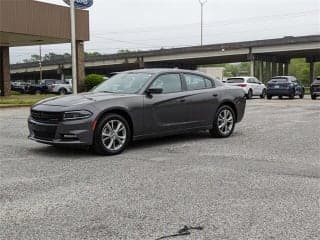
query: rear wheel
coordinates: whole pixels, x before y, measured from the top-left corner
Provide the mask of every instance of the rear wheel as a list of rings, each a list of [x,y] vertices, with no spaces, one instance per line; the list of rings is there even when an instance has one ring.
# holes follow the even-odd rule
[[[224,105],[219,108],[216,114],[215,120],[214,120],[212,129],[210,129],[210,133],[212,137],[224,138],[228,137],[233,133],[236,121],[235,116],[235,114],[232,108],[226,105]]]
[[[296,94],[294,90],[293,93],[292,92],[289,96],[290,99],[294,99]]]
[[[246,94],[247,99],[251,99],[253,95],[253,93],[251,89],[249,89],[247,96]]]
[[[311,94],[311,96],[312,100],[316,100],[316,95],[315,94]]]
[[[130,141],[131,137],[131,131],[129,127],[128,123],[125,118],[117,114],[107,114],[98,124],[94,136],[94,141],[93,148],[96,153],[103,155],[113,155],[118,154],[125,150]]]
[[[267,95],[267,99],[271,100],[272,98],[272,96],[271,95]]]
[[[280,99],[284,98],[282,96],[278,96],[279,100]]]
[[[303,89],[299,96],[300,99],[303,99],[304,98],[304,94],[305,94]]]

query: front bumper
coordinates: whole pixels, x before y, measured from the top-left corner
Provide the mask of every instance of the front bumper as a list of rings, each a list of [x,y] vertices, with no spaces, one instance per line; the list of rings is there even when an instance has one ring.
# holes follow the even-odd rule
[[[55,145],[83,145],[87,146],[92,145],[93,141],[93,134],[92,125],[93,119],[86,119],[71,121],[62,121],[56,124],[53,124],[38,122],[34,120],[30,117],[28,120],[29,135],[28,139],[38,142],[46,144]]]

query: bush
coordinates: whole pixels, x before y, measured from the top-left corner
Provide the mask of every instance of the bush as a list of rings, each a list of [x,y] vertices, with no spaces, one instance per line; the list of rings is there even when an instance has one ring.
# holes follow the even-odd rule
[[[87,75],[85,79],[85,85],[87,90],[89,90],[93,88],[101,83],[105,80],[103,75],[95,74],[89,74],[91,75]]]

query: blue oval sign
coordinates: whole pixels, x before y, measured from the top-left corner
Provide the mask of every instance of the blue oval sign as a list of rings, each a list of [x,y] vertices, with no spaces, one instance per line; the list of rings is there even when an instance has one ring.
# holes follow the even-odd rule
[[[92,6],[93,4],[93,0],[74,0],[75,4],[75,8],[80,9],[86,9]],[[63,0],[66,4],[70,5],[70,0]]]

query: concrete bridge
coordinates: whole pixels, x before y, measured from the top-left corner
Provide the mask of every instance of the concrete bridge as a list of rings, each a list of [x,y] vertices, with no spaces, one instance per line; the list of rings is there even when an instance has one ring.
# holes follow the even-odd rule
[[[93,73],[109,74],[113,72],[121,71],[140,68],[163,67],[176,67],[188,69],[196,69],[198,65],[240,62],[251,62],[251,74],[265,81],[276,75],[287,75],[290,60],[294,58],[305,58],[310,65],[310,82],[314,77],[314,63],[320,60],[320,35],[310,35],[312,36],[288,37],[273,39],[227,43],[189,47],[156,50],[105,55],[89,58],[85,60],[85,68],[86,74]],[[49,78],[59,78],[65,74],[70,74],[71,68],[71,59],[62,59],[56,61],[46,62],[42,62],[43,76]],[[27,63],[25,64],[17,64],[11,65],[11,73],[12,79],[39,79],[39,63]]]

